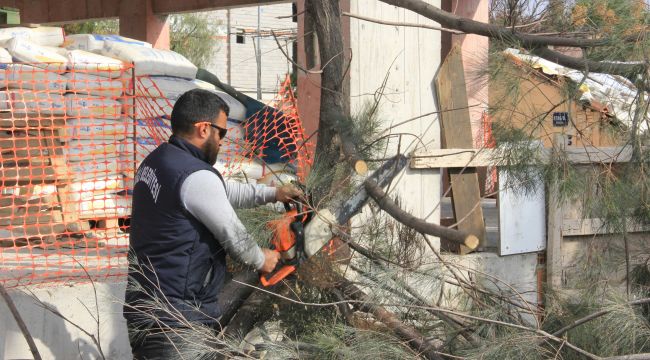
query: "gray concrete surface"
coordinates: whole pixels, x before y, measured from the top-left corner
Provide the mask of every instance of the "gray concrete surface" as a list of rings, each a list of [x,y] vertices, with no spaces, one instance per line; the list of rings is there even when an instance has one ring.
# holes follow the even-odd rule
[[[97,302],[95,298],[92,284],[84,284],[60,285],[43,287],[22,287],[18,290],[8,290],[34,339],[43,359],[67,360],[72,359],[99,359],[99,353],[91,338],[69,323],[45,309],[34,297],[44,304],[54,308],[77,325],[98,337],[106,359],[127,360],[131,358],[125,322],[121,315],[121,304],[124,294],[125,282],[113,283],[96,282]],[[0,301],[0,360],[12,360],[33,359],[26,342],[4,301]],[[99,318],[99,326],[95,319]]]

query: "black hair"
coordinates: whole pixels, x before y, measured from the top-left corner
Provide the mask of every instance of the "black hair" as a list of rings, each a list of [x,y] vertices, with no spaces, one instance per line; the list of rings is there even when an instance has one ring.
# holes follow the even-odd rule
[[[201,89],[193,89],[186,92],[180,96],[174,105],[171,115],[171,125],[173,134],[190,134],[195,123],[214,120],[222,111],[227,115],[229,114],[229,106],[216,94],[207,90]]]

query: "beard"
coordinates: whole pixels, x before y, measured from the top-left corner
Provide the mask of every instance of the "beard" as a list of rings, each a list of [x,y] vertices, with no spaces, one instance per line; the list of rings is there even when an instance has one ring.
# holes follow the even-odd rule
[[[219,152],[219,143],[213,138],[215,137],[210,137],[206,142],[204,145],[202,150],[206,157],[208,162],[210,165],[214,165],[216,162]]]

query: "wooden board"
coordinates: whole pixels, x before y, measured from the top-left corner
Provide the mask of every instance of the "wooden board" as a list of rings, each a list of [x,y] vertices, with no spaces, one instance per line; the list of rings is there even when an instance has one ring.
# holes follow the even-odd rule
[[[411,156],[410,167],[418,169],[435,168],[453,168],[474,167],[507,165],[500,160],[504,158],[497,149],[447,148],[449,149],[435,149],[423,151],[417,151]],[[565,153],[567,161],[572,164],[585,164],[602,163],[606,164],[627,162],[630,161],[632,154],[632,146],[618,147],[598,147],[586,146],[577,148],[569,148],[565,149]],[[540,162],[545,163],[550,162],[552,149],[540,149],[538,155]]]
[[[440,113],[442,136],[447,148],[473,148],[473,142],[462,58],[460,49],[457,45],[451,51],[441,66],[435,79],[436,93]],[[450,169],[449,172],[452,191],[452,203],[455,219],[459,222],[458,229],[475,235],[480,239],[480,246],[486,246],[486,233],[481,203],[478,175],[475,168],[467,168],[462,171],[458,169]],[[468,249],[461,249],[461,253],[466,253]]]
[[[507,187],[508,181],[508,171],[502,168],[498,172],[499,182],[498,202],[499,220],[499,255],[501,256],[543,251],[546,247],[546,203],[544,183],[542,179],[537,179],[533,185],[535,190],[524,193],[516,191]]]
[[[551,290],[558,290],[562,288],[563,270],[563,254],[562,250],[563,234],[562,233],[564,205],[559,196],[559,184],[553,181],[549,186],[547,196],[548,208],[547,217],[548,215],[547,226],[546,279],[547,285]],[[566,147],[561,135],[555,135],[553,141],[560,150],[564,150]]]
[[[605,222],[603,219],[595,218],[589,219],[564,219],[562,223],[562,236],[582,236],[587,235],[608,234],[615,233],[605,227]],[[641,232],[646,232],[650,231],[650,226],[634,223],[630,221],[626,226],[626,230],[628,233]]]

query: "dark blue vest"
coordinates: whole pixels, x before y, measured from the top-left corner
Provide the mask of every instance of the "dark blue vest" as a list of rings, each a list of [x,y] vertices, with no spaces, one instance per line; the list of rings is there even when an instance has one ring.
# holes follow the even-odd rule
[[[145,158],[138,170],[134,181],[132,214],[130,226],[129,276],[124,309],[124,316],[130,324],[152,323],[150,319],[138,311],[150,313],[152,294],[171,307],[167,311],[178,312],[189,321],[212,324],[220,314],[217,296],[223,284],[225,272],[225,252],[209,230],[189,213],[181,203],[180,194],[181,185],[190,174],[200,170],[209,170],[222,177],[205,159],[204,154],[195,146],[173,135],[168,142],[161,145]],[[154,314],[169,326],[182,325],[166,312],[158,310]]]

